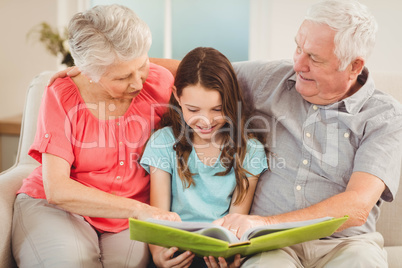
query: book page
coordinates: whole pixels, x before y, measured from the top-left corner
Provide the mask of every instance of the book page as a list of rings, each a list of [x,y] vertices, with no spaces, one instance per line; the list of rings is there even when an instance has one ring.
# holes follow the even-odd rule
[[[231,244],[240,242],[240,240],[231,232],[225,228],[220,226],[214,226],[216,227],[212,227],[203,229],[201,229],[195,232],[209,237],[210,237],[218,239],[229,242]]]
[[[250,239],[256,237],[283,230],[310,225],[316,223],[322,222],[328,220],[333,219],[333,217],[324,217],[322,218],[321,218],[310,220],[305,221],[289,222],[270,225],[259,226],[252,228],[248,229],[243,235],[240,240],[245,241]]]
[[[280,224],[258,226],[247,230],[239,240],[232,232],[227,229],[221,226],[206,222],[184,222],[161,220],[153,219],[151,218],[146,221],[150,222],[155,223],[170,227],[187,231],[201,234],[210,237],[218,239],[229,242],[230,244],[248,241],[252,238],[283,230],[288,229],[305,226],[324,221],[329,220],[334,218],[331,217],[320,218],[311,220],[294,222],[278,223]]]
[[[159,224],[166,226],[191,232],[198,233],[202,235],[214,238],[232,243],[238,243],[239,239],[231,232],[227,229],[221,226],[210,223],[204,222],[186,222],[170,221],[153,219],[149,219],[146,221]]]

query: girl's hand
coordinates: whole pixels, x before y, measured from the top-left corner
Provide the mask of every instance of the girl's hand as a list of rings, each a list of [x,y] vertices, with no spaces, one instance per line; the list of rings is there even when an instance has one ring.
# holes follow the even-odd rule
[[[221,257],[218,258],[218,264],[215,259],[215,258],[211,256],[207,257],[204,257],[204,260],[208,268],[218,268],[216,267],[223,268],[235,268],[240,267],[241,263],[241,261],[240,254],[237,254],[234,259],[233,262],[228,265],[225,259]]]
[[[170,248],[166,248],[155,246],[151,246],[150,244],[150,248],[152,253],[153,260],[155,264],[157,267],[166,268],[173,267],[182,268],[186,268],[190,267],[191,264],[195,255],[189,251],[187,251],[175,257],[173,257],[175,252],[177,252],[178,248],[174,247]]]
[[[69,67],[64,70],[60,71],[56,73],[49,79],[48,86],[49,86],[58,78],[63,78],[67,76],[73,77],[79,75],[81,72],[79,68],[75,66],[71,67]]]

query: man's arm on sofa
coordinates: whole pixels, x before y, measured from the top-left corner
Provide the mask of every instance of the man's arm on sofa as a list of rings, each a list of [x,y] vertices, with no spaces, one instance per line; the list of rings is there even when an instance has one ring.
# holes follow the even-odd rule
[[[171,59],[159,58],[150,58],[150,62],[157,64],[164,67],[170,71],[173,75],[175,78],[178,65],[180,64],[180,60]]]
[[[149,58],[152,63],[162,66],[169,70],[173,75],[175,78],[178,66],[181,62],[178,60],[171,59],[157,58]],[[80,73],[80,70],[74,66],[73,67],[69,67],[56,73],[50,78],[48,82],[48,86],[49,86],[58,78],[62,78],[68,76],[74,77]]]

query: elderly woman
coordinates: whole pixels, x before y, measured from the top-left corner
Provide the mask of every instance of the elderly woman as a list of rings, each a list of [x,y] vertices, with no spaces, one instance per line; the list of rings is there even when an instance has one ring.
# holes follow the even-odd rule
[[[45,91],[39,115],[36,138],[28,153],[42,164],[24,180],[15,202],[12,244],[13,253],[19,267],[146,267],[149,257],[147,245],[129,239],[128,222],[127,218],[131,217],[143,219],[151,217],[179,221],[178,215],[149,206],[149,177],[137,162],[152,128],[158,123],[170,96],[173,77],[168,70],[150,63],[147,54],[151,44],[151,35],[148,26],[129,9],[118,5],[94,7],[86,12],[77,14],[71,20],[69,26],[69,44],[75,63],[83,73],[77,76],[58,79]]]

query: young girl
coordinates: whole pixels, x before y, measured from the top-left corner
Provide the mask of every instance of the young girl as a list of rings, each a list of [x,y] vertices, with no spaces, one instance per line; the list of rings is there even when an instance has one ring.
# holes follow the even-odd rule
[[[246,115],[242,109],[246,106],[233,69],[228,59],[216,49],[199,47],[193,50],[184,57],[178,68],[168,111],[161,121],[161,129],[154,133],[148,142],[140,163],[151,174],[151,205],[178,213],[183,221],[204,221],[211,222],[230,213],[248,214],[252,201],[259,174],[267,168],[266,152],[263,145],[245,129]],[[185,266],[193,260],[194,255],[188,251],[172,259],[171,257],[177,248],[168,249],[150,245],[154,263],[158,266],[168,267],[179,264]],[[216,261],[203,258],[210,265]]]

